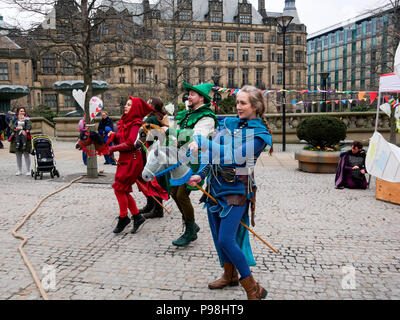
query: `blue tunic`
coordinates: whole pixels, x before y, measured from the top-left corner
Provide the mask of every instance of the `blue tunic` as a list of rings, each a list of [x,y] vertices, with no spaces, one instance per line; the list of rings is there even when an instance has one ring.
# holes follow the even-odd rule
[[[228,204],[225,196],[235,194],[246,195],[249,200],[253,195],[247,191],[252,189],[239,180],[238,175],[248,175],[248,180],[254,187],[254,181],[252,181],[250,175],[260,154],[267,145],[272,145],[272,137],[260,118],[249,120],[242,120],[238,118],[226,118],[223,127],[212,141],[199,136],[192,137],[198,144],[201,150],[201,164],[199,170],[196,174],[200,175],[203,179],[207,177],[209,193],[218,201],[218,204],[209,199],[205,200],[209,215],[213,215],[218,214],[221,219],[226,218],[235,206]],[[248,266],[255,265],[255,261],[252,253],[247,229],[240,225],[236,235],[236,242],[242,250],[245,256]],[[227,167],[236,169],[236,175],[232,182],[228,182],[216,173],[218,165],[222,168]],[[210,227],[218,254],[222,266],[221,252],[218,245],[218,231],[213,219],[209,216]],[[242,218],[242,222],[249,226],[248,204],[244,209],[245,211]]]

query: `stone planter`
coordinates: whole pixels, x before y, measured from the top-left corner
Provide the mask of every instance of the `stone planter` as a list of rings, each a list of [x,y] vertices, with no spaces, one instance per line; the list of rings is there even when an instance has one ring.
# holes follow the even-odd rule
[[[295,159],[298,160],[299,170],[312,173],[336,173],[337,166],[339,161],[339,157],[341,152],[334,152],[312,151],[303,150],[295,152]]]

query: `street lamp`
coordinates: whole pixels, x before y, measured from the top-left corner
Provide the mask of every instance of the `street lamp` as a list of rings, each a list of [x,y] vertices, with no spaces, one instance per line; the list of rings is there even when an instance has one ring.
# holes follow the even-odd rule
[[[323,103],[324,108],[325,109],[321,111],[323,112],[327,112],[327,107],[326,103],[327,99],[327,78],[329,77],[330,73],[326,72],[322,72],[318,74],[321,76],[322,80],[322,86],[324,91],[323,96],[324,105]]]
[[[285,58],[286,52],[286,33],[287,29],[294,17],[290,16],[281,16],[276,19],[277,23],[280,28],[283,35],[283,73],[282,77],[283,91],[283,96],[282,119],[282,152],[286,151],[286,93],[285,89],[286,81],[286,56]]]

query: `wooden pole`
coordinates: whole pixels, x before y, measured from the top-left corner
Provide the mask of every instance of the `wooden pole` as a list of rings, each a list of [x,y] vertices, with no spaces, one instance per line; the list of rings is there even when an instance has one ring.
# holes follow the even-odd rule
[[[241,225],[246,228],[246,229],[252,233],[260,240],[266,245],[273,251],[277,254],[279,254],[279,252],[272,247],[264,240],[255,232],[245,224],[241,221]],[[197,184],[195,187],[200,190],[208,197],[216,203],[218,204],[217,200],[213,197],[210,194]]]

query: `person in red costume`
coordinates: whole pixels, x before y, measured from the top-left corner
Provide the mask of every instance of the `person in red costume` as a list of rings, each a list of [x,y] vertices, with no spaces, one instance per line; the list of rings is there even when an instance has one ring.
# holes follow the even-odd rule
[[[146,220],[139,212],[134,199],[130,194],[133,191],[132,186],[141,175],[144,166],[140,148],[135,150],[134,145],[137,138],[138,132],[141,126],[143,118],[148,114],[155,110],[143,100],[139,98],[130,96],[124,108],[124,113],[117,125],[118,131],[117,133],[110,132],[109,135],[114,144],[109,149],[106,155],[110,155],[114,152],[119,151],[119,157],[115,177],[115,181],[112,186],[119,204],[120,212],[117,225],[113,232],[118,233],[122,232],[131,220],[128,216],[128,208],[131,213],[133,222],[133,228],[131,233],[136,233]]]

